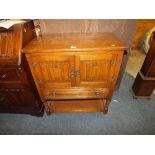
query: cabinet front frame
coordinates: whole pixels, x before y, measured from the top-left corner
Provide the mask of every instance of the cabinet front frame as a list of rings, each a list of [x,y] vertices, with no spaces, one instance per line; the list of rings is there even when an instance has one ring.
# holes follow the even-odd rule
[[[120,66],[122,61],[123,53],[125,52],[121,51],[104,51],[100,50],[98,51],[94,51],[90,50],[92,51],[85,51],[81,52],[77,51],[67,52],[52,52],[51,50],[51,53],[32,53],[26,54],[26,57],[28,61],[30,68],[31,71],[37,88],[42,101],[45,102],[46,100],[43,91],[45,89],[43,85],[45,84],[42,84],[42,87],[38,82],[38,77],[41,77],[41,75],[38,76],[39,72],[36,73],[35,69],[34,68],[36,67],[32,67],[32,62],[33,64],[35,59],[37,63],[39,59],[37,58],[44,56],[42,57],[46,56],[48,59],[50,56],[57,57],[61,57],[68,56],[72,57],[71,63],[72,61],[72,64],[74,60],[74,65],[72,66],[76,69],[75,70],[79,68],[77,62],[79,62],[78,58],[79,60],[80,55],[101,55],[105,54],[106,55],[110,54],[114,57],[117,58],[117,64],[114,69],[113,72],[113,79],[111,80],[109,88],[111,93],[110,93],[112,96],[112,92],[114,89],[119,71],[120,70]],[[80,89],[77,84],[79,84],[78,78],[80,78],[74,77],[71,82],[71,88],[78,88]],[[113,62],[114,64],[114,61]]]

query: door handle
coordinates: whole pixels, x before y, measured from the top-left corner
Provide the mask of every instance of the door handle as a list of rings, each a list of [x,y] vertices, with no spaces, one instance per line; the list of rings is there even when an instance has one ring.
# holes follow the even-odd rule
[[[76,75],[75,71],[72,71],[70,74],[71,78],[74,78]]]
[[[5,79],[7,76],[7,74],[3,74],[2,76],[1,74],[1,79]]]
[[[1,97],[0,100],[0,102],[3,102],[5,99],[5,97]]]
[[[76,77],[80,77],[80,71],[78,69],[76,72]]]

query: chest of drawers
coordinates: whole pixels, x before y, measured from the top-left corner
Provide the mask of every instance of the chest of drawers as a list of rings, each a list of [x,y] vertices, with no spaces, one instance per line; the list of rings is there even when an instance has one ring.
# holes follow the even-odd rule
[[[23,58],[22,56],[21,49],[30,41],[35,37],[33,21],[24,21],[19,24],[15,24],[9,29],[0,28],[0,112],[9,113],[22,113],[41,116],[43,115],[43,106],[40,99],[38,94],[37,93],[34,88],[33,82],[26,60],[23,55]]]
[[[47,113],[58,112],[95,112],[102,111],[106,113],[108,110],[108,105],[110,102],[116,83],[124,52],[126,50],[126,46],[117,38],[113,34],[109,33],[81,34],[78,34],[56,34],[44,36],[35,39],[24,48],[23,52],[26,56],[29,65],[36,85],[40,96],[45,106]]]

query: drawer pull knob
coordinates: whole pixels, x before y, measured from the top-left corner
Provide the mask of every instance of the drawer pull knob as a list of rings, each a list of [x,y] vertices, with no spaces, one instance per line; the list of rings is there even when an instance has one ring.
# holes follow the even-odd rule
[[[0,100],[0,102],[3,102],[5,99],[5,97],[1,97]]]
[[[100,92],[96,92],[96,97],[98,97],[102,94]]]
[[[7,74],[3,74],[1,77],[1,79],[5,79],[7,76]]]
[[[74,45],[71,45],[70,47],[71,49],[75,49],[78,48]]]

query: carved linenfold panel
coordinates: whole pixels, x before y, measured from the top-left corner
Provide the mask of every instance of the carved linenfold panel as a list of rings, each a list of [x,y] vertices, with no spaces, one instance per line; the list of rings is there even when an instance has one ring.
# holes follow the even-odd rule
[[[10,58],[14,56],[13,52],[14,38],[14,34],[10,32],[6,32],[8,33],[0,33],[0,58]]]
[[[30,66],[33,74],[35,74],[35,81],[37,85],[39,88],[44,90],[48,88],[49,89],[55,88],[70,87],[73,85],[74,85],[74,77],[71,76],[72,69],[73,71],[74,69],[74,61],[73,63],[74,58],[73,56],[65,55],[58,56],[54,54],[47,55],[45,54],[46,55],[39,54],[41,55],[29,57],[30,61],[34,63],[35,65],[35,67],[32,66],[32,63],[30,63]],[[38,82],[36,81],[40,81],[43,83],[38,85]]]
[[[41,71],[43,76],[42,77],[44,82],[69,82],[71,80],[70,77],[70,66],[69,62],[65,61],[60,62],[58,61],[47,61],[49,62],[39,63]]]
[[[99,81],[108,80],[109,78],[109,73],[111,66],[111,61],[109,60],[101,60],[99,61],[95,60],[93,61],[81,61],[80,65],[81,75],[81,80],[84,81]]]
[[[76,78],[76,82],[77,86],[84,87],[109,87],[111,82],[112,76],[113,78],[115,67],[114,62],[115,58],[116,60],[117,54],[105,54],[99,53],[95,55],[77,55],[76,58],[76,70],[80,70],[80,77],[78,77]]]

